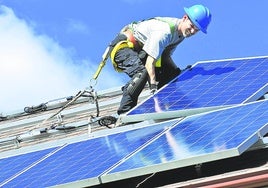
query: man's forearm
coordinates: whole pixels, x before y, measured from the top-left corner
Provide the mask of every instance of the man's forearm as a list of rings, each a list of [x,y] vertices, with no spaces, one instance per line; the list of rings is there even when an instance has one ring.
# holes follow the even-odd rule
[[[145,67],[148,73],[150,80],[150,84],[156,84],[155,68],[154,63],[155,65],[155,59],[149,55],[148,56],[146,62]]]

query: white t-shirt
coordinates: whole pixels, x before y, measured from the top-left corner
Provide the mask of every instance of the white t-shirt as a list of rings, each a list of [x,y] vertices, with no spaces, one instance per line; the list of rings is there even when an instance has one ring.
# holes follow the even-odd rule
[[[184,40],[184,38],[182,34],[178,31],[178,24],[180,23],[181,19],[169,17],[158,17],[146,20],[136,23],[132,23],[131,26],[133,30],[134,36],[136,39],[143,43],[143,50],[149,55],[156,59],[160,58],[162,53],[166,48],[170,48],[171,53],[175,50],[176,46],[182,41]],[[174,25],[174,30],[172,33],[171,29],[170,24]]]

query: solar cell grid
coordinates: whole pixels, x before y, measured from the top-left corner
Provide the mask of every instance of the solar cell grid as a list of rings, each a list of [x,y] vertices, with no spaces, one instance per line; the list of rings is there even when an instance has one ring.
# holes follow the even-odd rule
[[[242,103],[246,100],[252,98],[252,101],[257,100],[253,97],[259,92],[263,94],[268,91],[263,91],[262,89],[268,82],[268,59],[266,58],[260,58],[238,59],[221,61],[201,62],[194,65],[191,70],[189,70],[180,75],[156,94],[126,114],[128,115],[132,115],[157,112],[154,107],[156,104],[154,99],[157,99],[162,111],[168,112],[169,111],[174,111],[186,109],[201,108],[216,106],[220,106],[238,104]]]
[[[174,120],[168,122],[162,123],[158,125],[147,127],[140,129],[131,130],[124,132],[110,135],[76,143],[70,144],[60,150],[40,163],[34,166],[6,184],[9,187],[46,187],[54,185],[63,184],[86,179],[87,185],[92,185],[100,183],[98,177],[121,160],[122,160],[154,137],[173,124],[179,120]],[[50,181],[43,181],[48,180]]]
[[[0,159],[0,175],[1,173],[0,180],[0,187],[2,183],[13,176],[19,173],[33,164],[37,161],[41,159],[54,150],[56,148],[52,148],[50,149],[49,149],[38,151],[11,157],[7,158]]]
[[[109,180],[113,181],[117,179],[146,174],[150,171],[155,172],[234,156],[241,154],[259,139],[260,135],[266,134],[268,130],[268,100],[261,101],[208,113],[188,117],[181,121],[177,120],[163,122],[152,126],[109,135],[67,145],[39,163],[35,163],[58,148],[53,148],[8,158],[0,159],[0,186],[15,187],[44,187],[74,182],[85,181],[87,186],[98,184]],[[238,104],[255,100],[257,93],[265,93],[268,87],[264,87],[268,82],[268,60],[266,56],[261,58],[252,58],[205,62],[196,63],[192,69],[185,72],[179,76],[155,95],[127,114],[128,115],[163,112]]]
[[[261,101],[235,107],[189,117],[178,123],[159,138],[139,152],[135,153],[132,157],[109,172],[107,177],[103,177],[109,179],[109,174],[114,178],[116,177],[111,174],[119,172],[122,174],[132,171],[143,174],[141,172],[152,168],[154,172],[162,171],[159,169],[166,169],[166,166],[170,166],[170,169],[179,167],[192,162],[201,163],[207,160],[215,160],[238,155],[245,151],[259,139],[259,134],[262,130],[266,130],[266,134],[268,130],[268,100]],[[178,166],[167,164],[175,161]],[[207,158],[201,158],[207,156]]]

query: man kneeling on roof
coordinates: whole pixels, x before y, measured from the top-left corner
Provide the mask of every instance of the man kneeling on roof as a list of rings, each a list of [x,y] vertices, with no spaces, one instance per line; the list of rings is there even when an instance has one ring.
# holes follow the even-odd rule
[[[137,105],[138,98],[144,87],[147,81],[149,82],[151,94],[153,94],[160,88],[174,78],[179,75],[181,71],[172,60],[171,56],[176,47],[186,38],[192,36],[201,30],[203,33],[207,33],[207,28],[211,20],[211,14],[208,8],[202,5],[195,5],[188,8],[184,8],[185,14],[181,19],[170,17],[157,17],[131,23],[124,27],[116,37],[110,44],[110,55],[114,68],[119,72],[124,72],[131,78],[123,88],[123,94],[119,108],[117,112],[119,115],[127,112],[135,106]]]

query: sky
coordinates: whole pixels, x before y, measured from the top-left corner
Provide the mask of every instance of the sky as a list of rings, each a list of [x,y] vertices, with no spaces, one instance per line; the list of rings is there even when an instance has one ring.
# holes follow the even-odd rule
[[[92,86],[96,91],[122,86],[129,80],[125,74],[114,72],[110,60],[104,67],[96,83],[91,81],[101,59],[102,54],[109,43],[117,34],[123,26],[133,21],[137,21],[156,16],[164,16],[181,18],[184,14],[183,7],[188,7],[197,4],[202,4],[208,7],[212,14],[212,21],[208,28],[208,33],[204,34],[200,32],[190,38],[185,39],[177,48],[172,57],[178,67],[182,69],[199,61],[264,56],[268,55],[268,32],[266,8],[268,4],[268,0],[224,0],[220,1],[204,0],[124,0],[103,1],[75,0],[0,0],[0,81],[1,85],[0,106],[0,114],[4,115],[25,108],[23,107],[36,105],[56,99],[75,95],[80,91]]]

